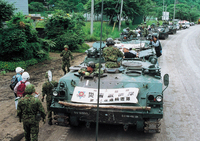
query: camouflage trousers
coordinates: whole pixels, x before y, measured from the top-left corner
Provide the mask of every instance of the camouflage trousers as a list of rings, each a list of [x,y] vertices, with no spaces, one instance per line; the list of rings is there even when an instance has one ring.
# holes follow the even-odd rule
[[[65,66],[66,67],[67,65],[67,69],[68,73],[70,70],[69,69],[70,65],[70,61],[63,61],[62,64],[62,69],[64,72],[65,74],[66,72]]]
[[[38,141],[39,126],[39,122],[30,124],[31,123],[25,122],[23,122],[23,126],[24,130],[25,141]]]
[[[120,65],[120,63],[118,62],[106,62],[105,67],[108,68],[118,68]]]
[[[47,101],[46,103],[47,107],[47,115],[48,121],[52,121],[52,110],[50,109],[51,103],[51,101]]]

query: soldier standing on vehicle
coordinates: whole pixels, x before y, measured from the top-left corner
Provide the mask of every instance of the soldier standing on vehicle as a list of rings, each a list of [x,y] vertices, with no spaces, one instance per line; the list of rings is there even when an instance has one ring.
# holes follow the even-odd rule
[[[39,99],[34,97],[33,94],[35,93],[35,89],[34,85],[30,84],[26,86],[25,91],[27,94],[27,95],[19,100],[19,103],[17,109],[17,115],[19,118],[19,122],[23,121],[24,134],[25,138],[26,141],[37,141],[38,139],[39,126],[39,122],[41,117],[43,118],[43,122],[45,123],[45,117],[46,115],[43,107],[42,104]]]
[[[68,50],[69,48],[67,44],[66,46],[65,44],[64,49],[61,53],[60,56],[63,57],[62,60],[63,61],[62,64],[62,69],[64,72],[64,76],[66,74],[66,70],[65,68],[67,65],[67,71],[69,72],[70,71],[69,66],[70,68],[70,56],[72,61],[73,57],[73,56],[70,50]]]
[[[118,60],[119,57],[123,57],[123,53],[117,48],[113,47],[114,43],[115,44],[112,38],[108,38],[107,41],[106,45],[109,47],[104,48],[103,51],[103,55],[106,62],[105,66],[108,68],[116,68],[120,66],[120,62]]]
[[[47,111],[48,119],[48,124],[51,125],[52,125],[52,110],[50,108],[52,102],[53,88],[56,87],[57,87],[58,83],[59,82],[53,81],[49,82],[48,75],[48,72],[46,72],[45,77],[46,79],[47,77],[48,81],[43,84],[42,89],[42,103],[44,100],[44,96],[47,95],[46,98]]]

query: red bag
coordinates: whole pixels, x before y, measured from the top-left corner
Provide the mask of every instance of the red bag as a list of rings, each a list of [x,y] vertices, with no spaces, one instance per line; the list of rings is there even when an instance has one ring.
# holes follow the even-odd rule
[[[26,81],[24,82],[20,81],[21,84],[18,86],[17,91],[17,97],[24,97],[25,93],[24,95],[25,92],[25,90],[26,84],[25,86]]]

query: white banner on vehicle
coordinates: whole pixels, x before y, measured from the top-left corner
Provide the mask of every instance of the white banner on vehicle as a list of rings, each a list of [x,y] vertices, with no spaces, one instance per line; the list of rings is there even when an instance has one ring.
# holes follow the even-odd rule
[[[105,104],[120,103],[138,103],[137,96],[139,92],[139,88],[122,88],[118,89],[100,89],[99,98],[99,103]],[[98,89],[89,88],[79,87],[75,87],[71,101],[73,102],[86,103],[97,103],[97,101]]]

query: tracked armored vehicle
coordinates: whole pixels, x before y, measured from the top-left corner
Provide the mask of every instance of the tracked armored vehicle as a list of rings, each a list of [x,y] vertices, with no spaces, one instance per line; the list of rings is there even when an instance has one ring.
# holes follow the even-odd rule
[[[168,27],[169,29],[169,34],[175,34],[177,30],[176,25],[177,24],[169,23]]]
[[[167,39],[169,34],[169,30],[168,26],[164,25],[165,26],[161,26],[157,27],[157,29],[159,32],[159,39]]]
[[[122,59],[120,68],[105,68],[105,62],[103,57],[99,58],[99,50],[103,48],[105,44],[102,43],[102,48],[100,48],[100,42],[95,42],[92,49],[88,49],[86,59],[77,66],[70,67],[70,72],[60,78],[58,85],[53,91],[53,98],[51,108],[54,113],[54,120],[58,123],[68,123],[72,126],[78,126],[81,121],[86,123],[86,127],[89,127],[91,122],[96,122],[97,104],[98,94],[99,96],[99,122],[109,124],[122,124],[125,131],[129,128],[127,127],[134,125],[138,131],[143,131],[146,133],[153,133],[160,132],[160,121],[163,117],[163,85],[160,68],[157,64],[157,59],[154,48],[149,47],[149,48],[140,52],[139,58]],[[97,62],[101,59],[101,69],[105,73],[94,75],[89,75],[85,76],[78,73],[81,68],[86,67],[89,61],[94,60],[92,61]],[[164,83],[167,88],[169,82],[169,78],[167,74],[164,77]],[[98,88],[98,78],[100,74],[100,83]]]

